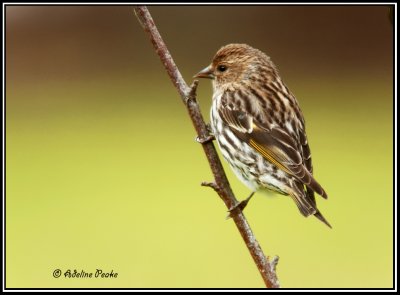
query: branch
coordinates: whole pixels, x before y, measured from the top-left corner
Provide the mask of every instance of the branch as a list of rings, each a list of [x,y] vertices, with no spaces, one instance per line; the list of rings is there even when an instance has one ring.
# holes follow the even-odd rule
[[[134,9],[136,16],[145,31],[149,36],[155,50],[159,56],[170,78],[180,95],[184,104],[186,105],[188,112],[198,136],[198,140],[202,145],[215,179],[214,182],[203,182],[202,185],[211,187],[216,191],[225,204],[228,209],[232,208],[239,203],[234,195],[230,186],[215,148],[211,140],[211,136],[202,115],[196,99],[196,89],[199,82],[195,80],[190,87],[186,84],[182,76],[172,58],[146,6],[136,6]],[[232,210],[230,214],[238,229],[264,281],[267,288],[279,288],[279,282],[276,273],[276,265],[278,261],[278,257],[274,257],[271,262],[264,254],[240,208]]]

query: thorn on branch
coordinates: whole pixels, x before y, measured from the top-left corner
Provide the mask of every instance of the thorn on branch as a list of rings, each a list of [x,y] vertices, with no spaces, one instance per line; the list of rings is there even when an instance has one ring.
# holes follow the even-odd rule
[[[190,88],[190,90],[188,96],[192,98],[196,98],[197,93],[196,95],[198,84],[199,84],[199,80],[194,80],[191,85]]]
[[[219,192],[221,188],[214,182],[202,182],[201,185],[202,186],[210,187],[216,191],[217,193]]]
[[[275,274],[276,270],[276,267],[279,261],[279,256],[274,256],[272,260],[268,262],[270,263],[269,264],[271,268],[271,269]]]
[[[186,94],[186,101],[185,99],[186,106],[189,102],[190,101],[197,102],[197,89],[199,82],[198,80],[194,80],[189,88],[189,90]]]

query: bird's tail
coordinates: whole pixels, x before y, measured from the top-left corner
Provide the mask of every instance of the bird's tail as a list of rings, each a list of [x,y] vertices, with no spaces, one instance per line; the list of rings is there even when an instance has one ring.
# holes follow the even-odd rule
[[[310,191],[309,193],[302,195],[304,194],[294,192],[290,194],[289,194],[296,204],[299,210],[302,214],[303,216],[307,217],[311,215],[313,215],[329,227],[332,228],[332,227],[322,214],[316,207],[316,204],[313,192]]]
[[[306,200],[303,196],[299,196],[298,194],[290,194],[291,197],[297,206],[300,212],[306,217],[310,215],[315,214],[316,210],[312,204]]]
[[[318,209],[316,213],[314,213],[314,216],[325,224],[330,228],[332,228],[332,226],[330,224],[321,213]]]
[[[322,214],[317,208],[316,206],[316,202],[314,194],[314,191],[313,191],[307,187],[306,190],[306,195],[310,201],[311,201],[314,206],[316,210],[316,211],[314,214],[314,216],[325,224],[330,228],[332,228],[332,227]],[[322,195],[320,195],[327,199],[327,196],[324,190],[322,188],[322,190],[325,195],[325,197]]]

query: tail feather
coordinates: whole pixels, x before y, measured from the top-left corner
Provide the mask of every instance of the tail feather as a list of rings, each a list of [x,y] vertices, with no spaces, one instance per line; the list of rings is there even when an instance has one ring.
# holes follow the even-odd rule
[[[307,217],[316,213],[317,212],[315,207],[314,207],[312,203],[311,203],[305,198],[302,195],[294,194],[289,195],[291,196],[297,206],[299,210],[302,214],[303,216]]]
[[[332,226],[330,224],[321,213],[318,209],[317,211],[314,215],[314,216],[325,224],[330,228],[332,229]]]
[[[313,215],[318,219],[325,224],[330,228],[332,228],[332,227],[319,210],[317,209],[316,204],[314,193],[311,189],[307,188],[306,191],[302,190],[304,187],[301,183],[296,183],[298,184],[292,188],[294,188],[294,192],[290,195],[295,202],[300,212],[306,217]]]
[[[328,197],[327,193],[325,191],[319,183],[311,176],[310,184],[307,184],[307,188],[312,190],[319,194],[319,195],[325,199],[329,198]]]

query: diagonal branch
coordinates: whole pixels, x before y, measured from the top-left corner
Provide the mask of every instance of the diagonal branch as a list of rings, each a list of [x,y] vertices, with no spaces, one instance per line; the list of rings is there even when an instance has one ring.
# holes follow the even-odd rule
[[[196,89],[199,82],[195,80],[190,87],[186,84],[182,76],[172,58],[146,6],[136,6],[134,9],[136,16],[145,31],[149,36],[155,50],[159,56],[170,78],[180,95],[184,104],[186,105],[188,112],[198,136],[199,141],[202,145],[215,179],[214,182],[209,183],[205,182],[201,185],[212,187],[218,194],[225,204],[228,209],[232,208],[239,203],[234,195],[230,186],[215,148],[210,138],[209,130],[203,118],[198,104],[196,100]],[[275,257],[271,260],[265,256],[250,227],[243,213],[239,207],[231,211],[230,215],[235,223],[265,283],[266,287],[271,288],[279,288],[279,282],[276,273],[276,265],[279,257]]]

